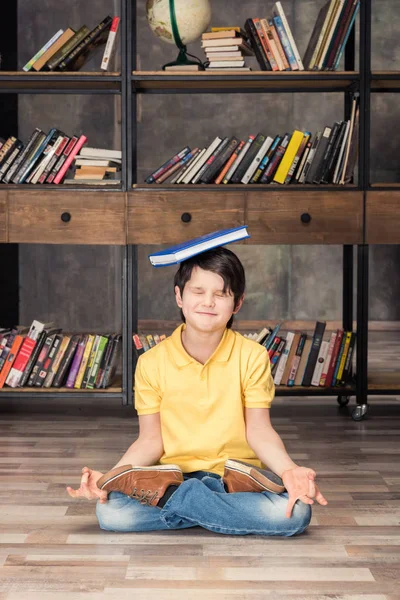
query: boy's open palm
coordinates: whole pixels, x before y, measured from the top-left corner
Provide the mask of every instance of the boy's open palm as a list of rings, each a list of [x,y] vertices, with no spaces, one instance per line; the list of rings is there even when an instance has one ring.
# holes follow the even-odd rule
[[[323,496],[315,482],[316,473],[311,469],[304,467],[297,467],[286,471],[282,475],[282,479],[289,496],[286,512],[286,517],[290,518],[296,501],[299,500],[306,504],[313,504],[314,502],[312,498],[316,499],[318,503],[324,506],[328,504],[327,500]]]
[[[69,495],[74,498],[87,498],[88,500],[99,499],[101,504],[107,502],[107,492],[100,490],[97,486],[97,481],[102,477],[103,473],[92,470],[85,466],[82,470],[82,476],[79,489],[75,490],[69,486],[66,488]]]

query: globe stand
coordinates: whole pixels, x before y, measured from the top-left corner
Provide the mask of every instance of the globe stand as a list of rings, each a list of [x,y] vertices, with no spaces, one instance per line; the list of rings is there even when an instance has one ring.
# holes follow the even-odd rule
[[[169,0],[170,16],[173,35],[175,43],[179,50],[179,53],[176,60],[167,64],[163,65],[162,70],[166,70],[166,67],[175,66],[182,66],[197,65],[199,68],[199,70],[204,70],[203,64],[199,58],[195,56],[188,53],[186,47],[181,40],[177,24],[175,9],[175,5],[174,0]],[[189,60],[187,56],[190,56],[196,60]]]

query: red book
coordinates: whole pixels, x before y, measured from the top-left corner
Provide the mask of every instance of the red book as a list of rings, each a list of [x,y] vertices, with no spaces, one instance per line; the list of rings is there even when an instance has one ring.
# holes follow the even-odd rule
[[[23,336],[19,335],[16,335],[10,351],[8,355],[5,363],[2,369],[0,376],[0,389],[3,387],[8,375],[10,370],[17,355],[19,349],[23,341]]]
[[[339,352],[342,340],[344,334],[344,330],[338,330],[336,339],[335,344],[333,350],[332,357],[327,374],[325,383],[325,387],[331,387],[334,372]]]
[[[6,381],[6,384],[13,388],[17,387],[20,379],[26,367],[30,357],[36,344],[36,339],[33,339],[27,336],[23,341],[21,346],[10,371]]]
[[[85,135],[81,135],[78,141],[73,148],[69,155],[67,159],[60,170],[57,174],[54,180],[54,184],[60,184],[73,160],[87,140],[87,138]]]

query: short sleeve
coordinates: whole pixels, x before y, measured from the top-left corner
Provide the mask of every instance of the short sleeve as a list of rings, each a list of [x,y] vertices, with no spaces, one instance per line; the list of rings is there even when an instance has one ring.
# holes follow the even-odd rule
[[[152,365],[145,361],[143,361],[141,356],[138,361],[135,373],[135,408],[140,416],[141,415],[153,414],[160,411],[161,397],[161,393],[158,382],[157,371]]]
[[[254,361],[249,361],[249,370],[244,385],[244,406],[248,408],[269,408],[275,396],[275,387],[272,375],[268,352],[265,350],[256,356]]]

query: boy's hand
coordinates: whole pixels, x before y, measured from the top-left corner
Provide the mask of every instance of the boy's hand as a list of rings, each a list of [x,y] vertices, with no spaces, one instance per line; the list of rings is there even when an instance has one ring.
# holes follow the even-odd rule
[[[295,502],[299,499],[306,504],[313,504],[314,502],[312,498],[316,499],[318,503],[325,506],[329,503],[326,500],[315,483],[316,474],[314,470],[304,467],[297,467],[285,471],[282,475],[282,479],[288,493],[289,497],[286,513],[286,517],[290,519]]]
[[[74,498],[87,498],[88,500],[99,499],[101,503],[106,503],[108,493],[104,490],[100,490],[95,483],[103,476],[103,473],[92,470],[85,466],[82,470],[82,476],[79,489],[75,490],[68,486],[66,488],[69,495]]]

